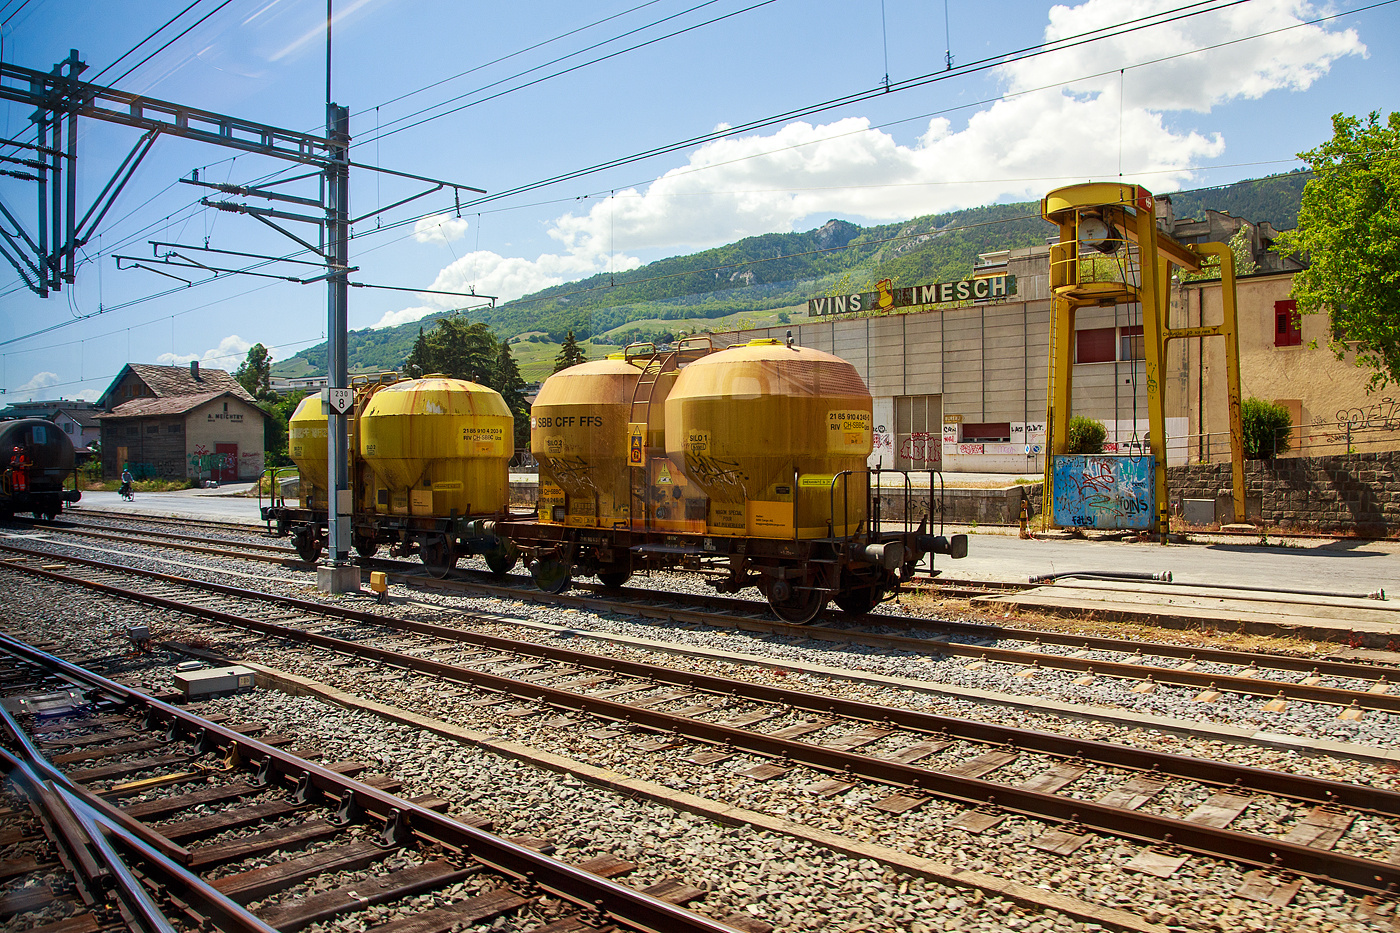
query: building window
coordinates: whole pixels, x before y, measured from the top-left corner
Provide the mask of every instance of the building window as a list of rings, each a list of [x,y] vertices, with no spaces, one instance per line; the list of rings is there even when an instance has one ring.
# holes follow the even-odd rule
[[[1145,347],[1142,325],[1120,327],[1119,334],[1119,342],[1120,346],[1119,359],[1123,361],[1134,361],[1145,360]]]
[[[179,423],[174,423],[167,425],[167,432],[171,434],[177,434],[182,432],[182,425]]]
[[[73,432],[73,422],[66,422],[63,426],[66,433],[71,435]]]
[[[942,415],[941,396],[920,395],[895,397],[894,453],[896,469],[927,470],[941,466],[942,440]]]
[[[146,426],[146,434],[158,434],[161,427],[157,424],[151,424]]]
[[[1009,443],[1011,438],[1010,422],[1000,422],[998,423],[964,423],[962,430],[962,440],[967,443],[981,443],[985,442],[1000,443]]]
[[[223,406],[223,412],[227,413],[228,411],[228,403],[224,401]]]
[[[1116,327],[1085,329],[1076,331],[1076,363],[1088,363],[1111,362],[1116,359],[1115,348]]]
[[[1301,320],[1296,308],[1296,300],[1289,300],[1275,301],[1275,347],[1298,346],[1302,344],[1301,325]]]

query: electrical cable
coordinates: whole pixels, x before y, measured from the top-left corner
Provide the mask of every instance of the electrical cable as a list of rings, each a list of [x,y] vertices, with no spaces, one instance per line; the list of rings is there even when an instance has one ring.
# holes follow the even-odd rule
[[[777,2],[777,0],[760,0],[750,6],[675,31],[561,70],[487,96],[452,109],[394,129],[383,130],[376,136],[353,143],[351,148],[383,138],[550,80],[725,20]],[[402,122],[540,69],[616,40],[619,36],[527,70],[390,121],[386,127]],[[658,21],[663,22],[712,4],[719,0],[706,0],[696,6]],[[629,35],[656,24],[656,22],[621,35]]]
[[[134,53],[145,44],[153,39],[186,13],[197,5],[202,0],[194,0],[187,7],[172,17],[101,71],[86,80],[93,83],[130,55]]]
[[[1207,47],[1207,49],[1220,47],[1233,44],[1251,39],[1273,34],[1306,25],[1311,25],[1321,21],[1333,19],[1343,15],[1364,11],[1397,2],[1397,0],[1381,0],[1381,1],[1356,10],[1348,11],[1318,18],[1312,21],[1296,23],[1276,30],[1272,30],[1252,36],[1242,38],[1221,43],[1216,46]],[[480,199],[470,203],[474,206],[484,201],[493,200],[499,197],[505,197],[515,193],[520,193],[525,190],[531,190],[538,187],[542,187],[546,184],[554,183],[557,180],[563,180],[563,177],[556,176],[556,179],[548,179],[542,182],[538,182],[528,186],[522,186],[507,192],[504,192],[497,196]],[[128,307],[146,300],[153,300],[171,293],[172,292],[168,291],[148,296],[142,299],[135,299],[131,302],[125,303],[120,307]],[[384,226],[379,230],[386,231],[405,224],[410,223],[429,215],[430,214],[424,214],[414,218],[409,218],[403,221],[397,222],[394,224]],[[1225,6],[1232,6],[1240,2],[1246,2],[1246,0],[1234,0],[1234,2],[1226,4],[1222,6],[1217,6],[1205,11],[1199,11],[1196,13],[1185,14],[1174,18],[1183,18],[1187,15],[1198,15],[1202,12],[1213,12],[1217,10],[1225,8]],[[40,331],[0,343],[2,345],[11,343],[44,333],[48,332],[55,328],[47,328]],[[569,173],[568,177],[574,177],[594,171],[603,170],[596,166],[589,169],[581,170],[574,173]],[[1206,49],[1197,49],[1190,52],[1180,53],[1178,55],[1168,56],[1155,61],[1161,61],[1189,54],[1193,54]],[[648,157],[655,151],[651,151],[626,159],[626,161],[636,161],[642,158]],[[1193,7],[1203,5],[1202,3],[1195,3],[1178,9],[1184,10]],[[608,163],[609,168],[613,164],[625,164],[625,160],[614,160],[613,163]],[[1055,49],[1047,49],[1044,51],[1054,51],[1063,49],[1068,46],[1061,46]],[[1154,62],[1142,63],[1131,67],[1140,67],[1146,64],[1156,63]],[[672,147],[667,147],[668,149],[679,148],[684,144],[678,144]],[[1098,30],[1094,30],[1094,32],[1102,32],[1103,30],[1112,27],[1104,27]],[[781,119],[781,116],[777,118],[769,118],[770,121]],[[1144,26],[1135,26],[1134,30],[1138,28],[1147,28]],[[1161,25],[1162,22],[1157,22],[1150,25]],[[900,83],[910,87],[907,82]],[[1132,23],[1138,21],[1134,20],[1127,22]],[[1072,83],[1072,81],[1068,81],[1064,84]],[[1124,34],[1121,32],[1114,35]],[[1084,80],[1082,78],[1073,80]],[[820,107],[825,105],[816,105]],[[298,255],[298,253],[294,253],[293,255]],[[64,325],[55,325],[59,327]],[[1171,20],[1163,21],[1164,23]],[[105,312],[96,312],[98,313],[106,313]],[[174,292],[180,289],[175,289]],[[115,308],[110,310],[117,310]]]
[[[435,81],[429,84],[381,102],[373,107],[357,111],[353,115],[362,115],[372,109],[376,110],[463,77],[475,72],[534,50],[602,24],[656,4],[662,0],[647,0],[647,2],[542,41],[454,75]]]
[[[224,0],[219,5],[196,21],[187,28],[133,66],[111,82],[112,86],[123,80],[133,72],[166,49],[175,42],[206,21],[232,2],[232,0]]]
[[[972,73],[1021,60],[1041,54],[1069,49],[1090,41],[1113,37],[1157,25],[1163,25],[1183,18],[1221,10],[1252,1],[1250,0],[1193,0],[1195,1],[1170,10],[1154,13],[1108,26],[1101,27],[1071,36],[1034,46],[1029,46],[1000,55],[986,58],[957,69],[956,75]],[[943,71],[904,80],[887,87],[881,83],[874,88],[858,92],[818,104],[744,124],[738,131],[791,118],[796,115],[804,115],[848,103],[858,102],[869,97],[895,90],[905,90],[955,75]],[[383,135],[391,135],[452,114],[503,95],[540,82],[537,80],[439,114],[434,115],[414,123],[386,131]],[[709,134],[679,143],[674,149],[734,134],[728,131],[720,134]],[[1096,36],[1096,34],[1126,26],[1133,26],[1133,29],[1112,33],[1107,36]],[[1206,10],[1198,10],[1193,13],[1186,12],[1198,7],[1211,5],[1217,4]],[[553,77],[585,66],[581,65],[547,77]],[[370,140],[360,140],[351,145],[362,145]],[[1180,14],[1166,19],[1158,19],[1172,13]],[[749,11],[747,9],[728,14],[730,16]],[[1143,23],[1144,20],[1157,20],[1157,22]],[[611,57],[622,53],[618,52],[605,57]],[[709,24],[702,23],[690,29]],[[605,60],[601,58],[594,61]]]

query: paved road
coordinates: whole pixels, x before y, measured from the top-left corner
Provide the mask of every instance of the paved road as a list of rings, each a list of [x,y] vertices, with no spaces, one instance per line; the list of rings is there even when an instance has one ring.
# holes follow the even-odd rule
[[[1310,540],[1299,546],[1261,546],[1247,539],[1239,543],[1171,545],[1073,540],[1023,540],[1011,535],[971,534],[968,557],[957,562],[941,557],[936,565],[946,578],[1024,582],[1033,574],[1086,570],[1149,572],[1172,571],[1174,582],[1240,584],[1281,589],[1309,589],[1343,593],[1367,593],[1381,588],[1392,598],[1400,598],[1400,542],[1383,542]]]
[[[146,516],[168,516],[186,519],[201,519],[262,525],[258,509],[258,499],[214,494],[213,490],[190,491],[171,493],[135,493],[134,502],[125,502],[117,492],[84,492],[80,501],[72,509],[75,515],[80,515],[85,510],[96,510]]]

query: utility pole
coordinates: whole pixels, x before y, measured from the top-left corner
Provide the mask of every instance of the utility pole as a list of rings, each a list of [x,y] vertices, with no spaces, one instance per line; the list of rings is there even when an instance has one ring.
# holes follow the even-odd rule
[[[353,412],[353,401],[348,408],[343,403],[354,396],[348,390],[348,325],[349,109],[327,102],[327,132],[329,162],[323,171],[326,182],[327,262],[331,272],[328,281],[328,406],[328,478],[330,487],[328,524],[329,542],[327,561],[318,571],[318,588],[328,592],[343,592],[359,590],[359,570],[349,563],[353,498],[349,485],[347,434],[347,415]]]
[[[349,109],[331,101],[330,43],[331,3],[327,3],[326,138],[79,81],[78,76],[87,68],[76,50],[47,73],[0,61],[0,99],[32,108],[35,142],[0,137],[0,167],[0,175],[34,184],[38,198],[33,236],[0,199],[0,258],[8,262],[32,292],[43,298],[76,281],[76,251],[96,235],[97,229],[159,136],[175,136],[311,167],[312,172],[289,180],[320,177],[321,197],[296,196],[279,189],[213,183],[194,175],[179,181],[235,197],[264,199],[287,207],[272,208],[205,198],[205,206],[252,217],[289,238],[315,259],[270,256],[195,245],[151,241],[153,258],[116,255],[115,260],[192,285],[202,284],[160,268],[217,276],[225,274],[254,275],[303,285],[327,280],[328,388],[324,396],[328,418],[328,558],[318,570],[318,586],[329,592],[359,590],[359,570],[350,564],[353,503],[349,483],[347,416],[353,413],[353,394],[348,390],[348,287],[407,289],[349,281],[349,225],[443,190],[484,192],[472,186],[350,161]],[[131,127],[143,133],[80,219],[77,188],[78,117]],[[349,172],[352,167],[425,183],[430,187],[357,218],[349,217]],[[189,257],[200,252],[260,260],[253,268],[221,268]],[[324,273],[307,277],[258,271],[269,262],[322,268]],[[282,223],[315,225],[319,236],[300,237]]]

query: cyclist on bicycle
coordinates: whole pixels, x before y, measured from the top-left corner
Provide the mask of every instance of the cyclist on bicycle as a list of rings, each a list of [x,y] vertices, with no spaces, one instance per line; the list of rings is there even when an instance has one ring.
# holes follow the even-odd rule
[[[121,477],[120,495],[125,499],[130,500],[134,498],[132,494],[132,487],[133,477],[128,468],[124,468]]]

